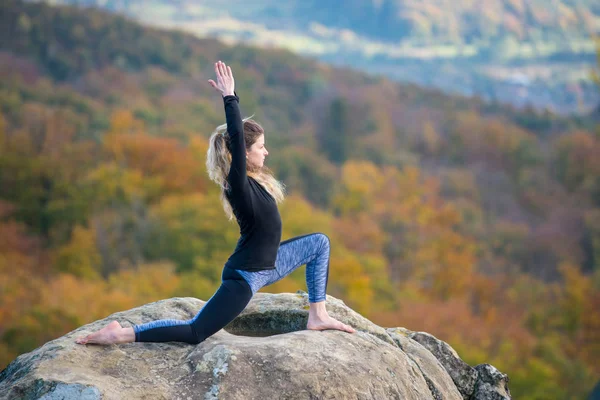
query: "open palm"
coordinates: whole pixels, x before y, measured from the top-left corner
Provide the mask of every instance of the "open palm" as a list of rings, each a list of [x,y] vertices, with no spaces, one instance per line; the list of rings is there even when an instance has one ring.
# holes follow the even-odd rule
[[[212,87],[221,93],[221,96],[234,95],[235,84],[231,68],[224,63],[219,60],[215,65],[215,71],[217,78],[217,82],[211,79],[208,80]]]

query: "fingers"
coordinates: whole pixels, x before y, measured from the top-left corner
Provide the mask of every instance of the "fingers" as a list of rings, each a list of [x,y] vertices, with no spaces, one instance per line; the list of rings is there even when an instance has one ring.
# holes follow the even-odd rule
[[[215,63],[215,71],[217,78],[217,83],[213,80],[208,80],[212,87],[221,92],[227,87],[229,87],[229,85],[233,85],[233,77],[232,73],[231,68],[224,63],[220,61]]]
[[[218,82],[222,82],[224,74],[223,73],[221,63],[222,65],[221,61],[217,61],[219,62],[215,63],[215,71],[217,78],[217,80]]]
[[[218,61],[215,65],[215,73],[216,71],[218,77],[232,77],[232,74],[231,67],[220,61]]]
[[[226,69],[225,64],[220,61],[219,62],[219,69],[221,76],[222,77],[223,77],[227,76],[227,72]]]
[[[219,62],[215,63],[215,71],[217,78],[217,80],[220,76],[219,63],[217,63]]]

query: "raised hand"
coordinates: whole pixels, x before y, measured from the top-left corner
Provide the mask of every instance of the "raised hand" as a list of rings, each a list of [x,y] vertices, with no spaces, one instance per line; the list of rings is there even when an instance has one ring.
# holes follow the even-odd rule
[[[219,91],[223,97],[230,95],[234,95],[235,82],[232,73],[231,68],[224,63],[219,60],[215,65],[215,70],[217,78],[217,83],[211,79],[208,80],[212,87]]]

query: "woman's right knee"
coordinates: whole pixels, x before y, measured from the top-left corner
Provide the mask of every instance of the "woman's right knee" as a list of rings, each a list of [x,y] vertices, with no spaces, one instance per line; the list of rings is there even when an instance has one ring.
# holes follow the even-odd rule
[[[193,332],[197,343],[201,342],[223,328],[243,311],[243,309],[247,306],[253,295],[249,285],[243,280],[225,279],[215,294],[206,304],[192,323]]]

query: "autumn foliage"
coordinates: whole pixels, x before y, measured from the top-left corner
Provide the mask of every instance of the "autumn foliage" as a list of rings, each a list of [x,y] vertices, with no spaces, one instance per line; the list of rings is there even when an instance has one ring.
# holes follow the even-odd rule
[[[510,375],[510,391],[518,398],[578,398],[589,391],[600,374],[600,165],[600,140],[591,123],[552,116],[545,117],[367,77],[316,64],[284,52],[234,48],[173,33],[152,31],[160,44],[151,51],[122,41],[116,31],[96,40],[122,47],[120,59],[76,41],[71,35],[52,31],[45,39],[73,45],[84,61],[92,57],[96,62],[74,64],[70,54],[57,53],[63,74],[52,72],[57,66],[38,54],[33,32],[61,14],[51,8],[12,1],[0,8],[28,17],[28,30],[20,23],[11,27],[14,41],[0,52],[0,358],[2,368],[19,355],[80,326],[122,310],[172,296],[193,296],[206,301],[219,286],[222,268],[239,238],[239,228],[225,219],[216,185],[210,184],[204,166],[208,135],[224,120],[221,101],[204,84],[213,59],[230,59],[239,81],[242,111],[263,123],[271,154],[266,162],[288,186],[289,196],[280,207],[284,239],[312,232],[326,232],[332,244],[328,294],[342,298],[351,307],[380,325],[428,332],[450,343],[469,364],[488,362]],[[94,12],[84,17],[71,10],[65,13],[87,31],[117,23],[113,17]],[[306,290],[303,268],[262,291],[273,292]],[[117,20],[136,42],[148,32],[131,23]]]

